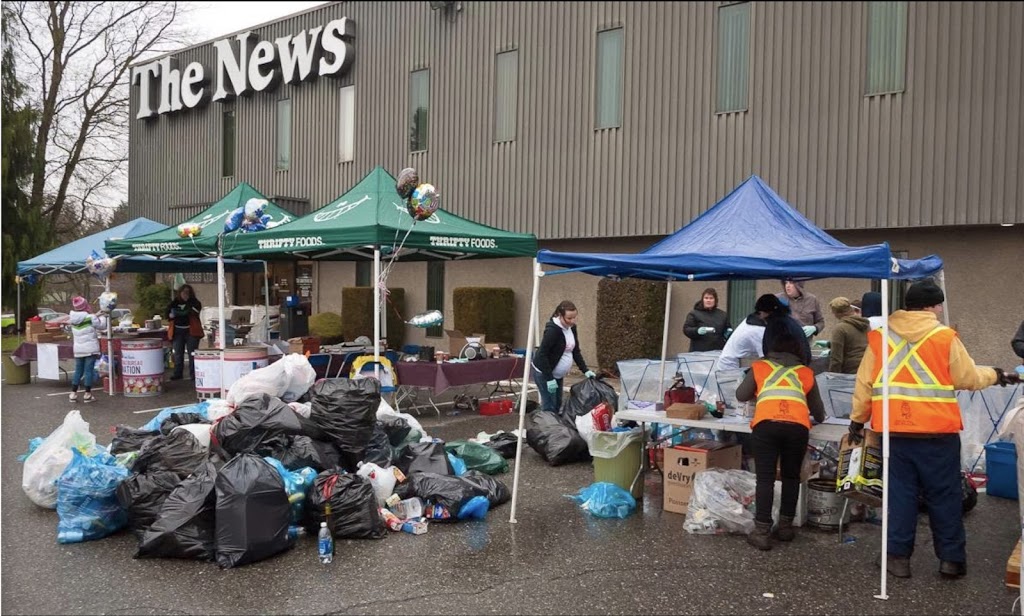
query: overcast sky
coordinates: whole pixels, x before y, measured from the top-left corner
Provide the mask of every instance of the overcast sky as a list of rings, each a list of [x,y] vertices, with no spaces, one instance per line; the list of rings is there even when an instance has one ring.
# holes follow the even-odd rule
[[[198,42],[214,39],[233,32],[257,25],[325,3],[321,0],[312,2],[306,1],[228,2],[187,2],[192,11],[189,21],[199,34]]]

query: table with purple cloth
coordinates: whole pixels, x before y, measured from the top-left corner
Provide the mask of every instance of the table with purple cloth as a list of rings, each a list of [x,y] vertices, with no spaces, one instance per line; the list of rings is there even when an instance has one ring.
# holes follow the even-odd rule
[[[22,342],[12,354],[12,361],[17,365],[24,365],[33,361],[37,361],[38,353],[36,342]],[[58,345],[58,359],[63,360],[74,360],[73,341],[69,339],[43,343]],[[161,331],[145,332],[139,332],[127,335],[115,335],[112,340],[148,338],[166,338],[166,329]],[[105,336],[101,338],[101,346],[105,351],[106,338]],[[165,342],[164,346],[168,346],[169,342]]]
[[[395,365],[400,391],[396,401],[406,398],[410,388],[420,388],[429,389],[432,395],[436,395],[450,388],[504,381],[512,382],[522,378],[524,367],[523,358],[519,357],[491,358],[459,362],[445,362],[441,363],[420,361],[411,362],[401,361]],[[431,399],[430,403],[439,414],[441,413]]]

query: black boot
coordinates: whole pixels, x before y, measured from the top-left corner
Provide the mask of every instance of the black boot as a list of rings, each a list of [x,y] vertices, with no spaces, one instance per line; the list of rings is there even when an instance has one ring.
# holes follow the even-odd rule
[[[941,561],[939,571],[942,577],[948,579],[956,579],[965,576],[967,572],[966,563],[961,562]]]
[[[773,534],[775,538],[780,541],[787,542],[793,541],[795,537],[795,529],[793,525],[794,518],[790,516],[780,516],[778,524]]]
[[[898,578],[910,578],[911,574],[910,561],[909,557],[903,557],[899,556],[887,555],[887,569],[888,573]]]
[[[755,528],[747,537],[747,542],[758,549],[764,551],[771,549],[771,523],[759,522],[755,522]]]

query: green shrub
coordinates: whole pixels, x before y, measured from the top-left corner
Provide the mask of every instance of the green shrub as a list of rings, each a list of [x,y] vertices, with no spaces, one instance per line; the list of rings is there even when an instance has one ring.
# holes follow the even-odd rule
[[[341,315],[333,312],[325,312],[312,315],[309,318],[309,334],[320,339],[321,344],[336,344],[344,342],[342,319]]]
[[[135,297],[138,304],[138,309],[133,311],[134,321],[140,324],[146,319],[150,319],[155,315],[159,314],[164,321],[169,318],[166,311],[172,297],[172,290],[170,286],[164,283],[156,284],[155,279],[155,274],[139,274],[136,279]]]
[[[342,331],[346,341],[351,341],[360,336],[366,336],[372,340],[374,329],[373,325],[374,287],[344,287],[342,291]],[[388,348],[400,349],[404,343],[406,326],[402,317],[405,307],[403,288],[390,288],[387,302],[384,307],[386,314]]]
[[[515,320],[514,291],[510,288],[472,287],[461,287],[453,290],[454,328],[466,334],[481,333],[486,334],[486,342],[514,344]]]
[[[635,279],[614,280],[605,278],[599,282],[597,301],[597,327],[596,344],[599,366],[618,375],[617,362],[624,359],[657,358],[661,356],[664,310],[667,288],[667,284]]]

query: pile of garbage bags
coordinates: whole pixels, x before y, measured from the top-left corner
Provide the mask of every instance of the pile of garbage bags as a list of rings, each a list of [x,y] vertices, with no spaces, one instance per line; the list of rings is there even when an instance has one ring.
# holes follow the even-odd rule
[[[33,439],[24,461],[22,487],[36,505],[58,510],[58,542],[70,543],[99,539],[127,528],[139,540],[135,558],[176,558],[213,561],[224,569],[256,562],[292,548],[306,533],[315,537],[324,521],[335,538],[382,539],[391,531],[423,534],[431,521],[452,521],[483,518],[489,509],[511,499],[507,486],[489,475],[507,472],[507,435],[493,446],[467,441],[444,442],[429,436],[413,416],[395,411],[381,399],[380,384],[374,379],[315,379],[305,356],[287,355],[285,364],[261,380],[239,380],[228,399],[165,409],[142,427],[116,426],[110,448],[99,444],[78,411],[69,412],[60,426],[44,439]]]
[[[572,386],[560,412],[556,413],[539,409],[531,412],[527,418],[526,442],[551,466],[591,460],[586,439],[579,432],[576,421],[577,417],[587,415],[596,407],[604,403],[611,409],[618,409],[618,397],[613,388],[599,379],[585,379]]]

